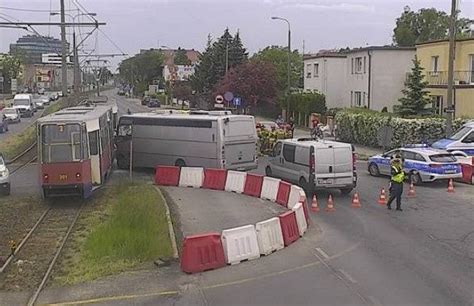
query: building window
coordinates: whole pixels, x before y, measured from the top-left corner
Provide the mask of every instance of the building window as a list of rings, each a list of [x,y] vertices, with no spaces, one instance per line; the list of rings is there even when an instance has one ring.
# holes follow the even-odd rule
[[[352,58],[351,61],[351,74],[354,74],[354,58]]]
[[[362,92],[358,91],[357,91],[355,92],[354,93],[354,106],[357,107],[361,107],[363,106],[362,97]]]
[[[474,54],[470,54],[472,55],[469,55],[470,59],[470,65],[469,69],[470,71],[469,75],[470,77],[469,83],[473,84],[474,82]]]
[[[439,56],[432,56],[431,59],[431,71],[434,72],[438,72],[439,66]]]
[[[306,78],[311,78],[311,64],[307,64],[306,69]]]
[[[313,73],[314,77],[318,77],[319,75],[319,63],[315,63],[314,66],[314,71]]]
[[[360,74],[363,73],[363,59],[362,57],[358,57],[356,58],[355,59],[355,67],[354,69],[356,74]]]
[[[443,96],[432,96],[432,109],[434,114],[442,115],[443,113]]]
[[[365,71],[363,71],[365,75],[366,71],[366,56],[364,56],[363,69]]]
[[[353,107],[354,106],[353,101],[353,91],[351,91],[350,94],[350,106]]]

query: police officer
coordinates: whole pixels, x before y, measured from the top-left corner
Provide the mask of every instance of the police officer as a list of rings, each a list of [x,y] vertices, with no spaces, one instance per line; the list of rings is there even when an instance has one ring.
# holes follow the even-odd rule
[[[396,211],[402,211],[401,204],[401,199],[403,191],[403,183],[405,176],[403,169],[402,160],[400,156],[396,155],[394,159],[391,162],[391,170],[390,193],[390,197],[386,207],[391,211],[391,204],[396,198],[396,206],[397,204]]]

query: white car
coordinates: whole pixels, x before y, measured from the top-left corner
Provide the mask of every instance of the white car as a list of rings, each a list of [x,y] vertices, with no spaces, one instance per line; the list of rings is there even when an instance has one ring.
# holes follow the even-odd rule
[[[17,123],[21,121],[21,115],[19,110],[15,108],[6,108],[2,110],[3,116],[4,114],[6,118],[9,123]]]
[[[4,161],[3,155],[0,152],[0,194],[9,195],[10,193],[10,185],[9,170],[8,170]]]

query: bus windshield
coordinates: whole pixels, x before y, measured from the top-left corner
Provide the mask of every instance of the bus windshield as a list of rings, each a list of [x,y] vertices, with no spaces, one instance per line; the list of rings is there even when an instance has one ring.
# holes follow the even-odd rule
[[[78,124],[49,124],[41,126],[42,156],[42,162],[46,163],[65,162],[78,161],[84,158],[83,150],[81,150],[82,137],[81,134],[81,126]]]

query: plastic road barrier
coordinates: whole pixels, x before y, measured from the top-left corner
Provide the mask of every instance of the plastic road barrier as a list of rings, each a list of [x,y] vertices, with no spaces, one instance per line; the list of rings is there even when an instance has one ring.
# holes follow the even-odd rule
[[[185,237],[183,243],[180,263],[182,271],[188,273],[195,273],[219,268],[226,265],[224,251],[221,240],[221,237],[219,233],[209,233],[205,234],[195,235]]]
[[[226,182],[227,172],[226,170],[222,169],[205,169],[204,172],[204,177],[203,188],[217,190],[224,190]]]
[[[296,204],[300,202],[300,200],[301,194],[305,194],[303,189],[300,187],[296,185],[291,185],[290,192],[288,200],[288,205],[286,206],[290,209],[292,209]]]
[[[179,181],[180,177],[180,169],[179,167],[171,166],[162,166],[158,165],[155,169],[155,184],[159,185],[168,186],[178,186]]]
[[[256,197],[260,197],[264,176],[248,173],[246,177],[246,179],[243,193],[247,195]]]
[[[237,171],[229,170],[227,174],[227,178],[225,186],[225,191],[227,191],[239,193],[243,193],[246,177],[246,173]]]
[[[268,255],[275,251],[279,250],[284,248],[284,242],[279,218],[275,217],[270,219],[256,223],[256,227],[257,237],[260,254],[264,255]]]
[[[470,184],[474,184],[474,167],[473,165],[465,164],[461,164],[462,170],[462,182],[465,183]]]
[[[284,242],[285,247],[289,245],[295,241],[299,239],[300,235],[299,236],[299,231],[296,219],[296,215],[294,211],[290,211],[280,214],[279,216],[280,222],[283,236]]]
[[[283,181],[280,181],[278,190],[277,194],[276,203],[281,205],[287,208],[289,196],[291,188],[291,184],[287,182]]]
[[[262,199],[266,199],[271,201],[274,202],[276,201],[278,191],[280,182],[282,180],[278,179],[269,177],[264,177],[262,188],[262,191],[260,196]]]
[[[179,182],[179,186],[184,187],[188,187],[201,188],[202,185],[204,180],[204,172],[203,168],[199,167],[182,167],[181,170]]]
[[[225,256],[227,263],[232,265],[240,263],[241,261],[248,260],[256,259],[260,257],[260,252],[258,244],[256,231],[254,225],[248,225],[240,227],[231,229],[223,230],[221,238]]]
[[[297,223],[299,234],[301,238],[307,230],[307,223],[306,218],[304,212],[304,208],[303,208],[305,204],[301,203],[298,203],[298,204],[294,206],[292,210],[295,212],[295,215]]]

